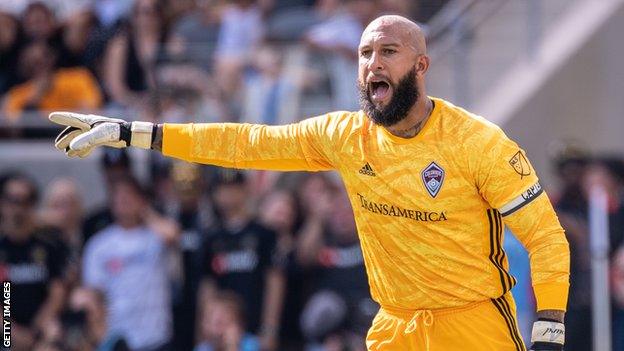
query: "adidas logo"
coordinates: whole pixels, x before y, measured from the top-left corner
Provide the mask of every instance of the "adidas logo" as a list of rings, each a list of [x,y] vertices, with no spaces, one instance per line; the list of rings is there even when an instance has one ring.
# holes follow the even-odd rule
[[[367,162],[359,171],[360,174],[371,176],[376,176],[376,175],[369,163]]]

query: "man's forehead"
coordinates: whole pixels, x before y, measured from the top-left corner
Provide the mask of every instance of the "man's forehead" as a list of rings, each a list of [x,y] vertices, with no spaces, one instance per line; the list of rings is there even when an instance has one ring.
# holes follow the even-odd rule
[[[402,40],[401,36],[396,33],[391,32],[382,30],[378,30],[374,29],[376,30],[365,31],[362,35],[360,43],[360,46],[376,44],[389,45],[391,44],[401,46],[405,45],[404,39]]]

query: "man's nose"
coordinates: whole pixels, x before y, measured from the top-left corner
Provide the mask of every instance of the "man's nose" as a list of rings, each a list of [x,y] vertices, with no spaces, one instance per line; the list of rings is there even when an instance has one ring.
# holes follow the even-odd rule
[[[368,69],[371,71],[378,71],[384,69],[383,64],[379,55],[375,52],[373,52],[369,60],[368,65]]]

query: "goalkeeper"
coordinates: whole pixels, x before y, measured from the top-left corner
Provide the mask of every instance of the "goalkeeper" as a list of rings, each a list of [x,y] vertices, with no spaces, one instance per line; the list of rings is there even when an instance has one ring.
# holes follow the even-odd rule
[[[517,281],[509,273],[508,261],[503,246],[504,227],[508,226],[529,251],[538,318],[533,327],[531,350],[563,350],[564,320],[569,282],[569,249],[563,230],[524,152],[495,125],[444,100],[427,96],[425,92],[425,76],[429,65],[424,36],[416,24],[400,16],[383,16],[373,21],[363,32],[358,52],[359,62],[358,82],[362,110],[357,112],[334,112],[289,125],[277,126],[225,123],[203,124],[154,124],[57,111],[50,115],[51,121],[68,126],[57,138],[56,147],[72,156],[86,157],[97,146],[130,147],[160,150],[165,155],[189,161],[227,167],[295,171],[337,170],[347,188],[355,215],[372,296],[382,306],[367,335],[368,350],[526,350],[517,325],[514,302],[510,291]]]

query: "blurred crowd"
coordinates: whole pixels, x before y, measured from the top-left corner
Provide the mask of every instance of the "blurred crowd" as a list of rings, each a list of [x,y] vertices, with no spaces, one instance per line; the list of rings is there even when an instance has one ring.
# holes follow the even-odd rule
[[[382,14],[399,14],[425,22],[446,0],[413,1],[407,0],[81,0],[17,0],[0,3],[0,121],[10,125],[17,125],[27,116],[51,110],[104,111],[137,119],[162,122],[207,121],[242,121],[272,124],[289,122],[321,111],[318,105],[323,109],[357,109],[356,70],[356,50],[363,27],[372,19]]]

